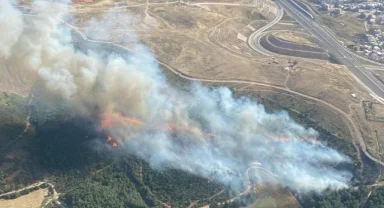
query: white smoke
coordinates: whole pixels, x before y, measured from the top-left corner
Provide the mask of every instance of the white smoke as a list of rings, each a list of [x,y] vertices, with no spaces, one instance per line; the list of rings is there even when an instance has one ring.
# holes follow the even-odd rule
[[[90,51],[83,53],[75,50],[71,42],[71,35],[61,21],[68,8],[64,4],[40,2],[35,2],[32,7],[38,16],[24,16],[6,0],[0,4],[0,63],[36,72],[44,82],[46,88],[68,100],[72,103],[75,110],[84,115],[95,114],[93,106],[98,106],[103,112],[120,113],[141,119],[142,125],[124,124],[109,127],[107,131],[119,142],[124,150],[146,160],[154,167],[160,168],[166,165],[216,180],[228,185],[232,185],[244,179],[245,173],[252,164],[258,164],[253,169],[268,170],[258,174],[260,182],[280,184],[299,191],[321,191],[327,188],[338,189],[347,187],[351,177],[350,173],[337,170],[333,167],[340,163],[351,162],[346,156],[313,140],[319,135],[312,129],[306,129],[293,121],[286,112],[267,113],[262,105],[245,98],[235,99],[228,88],[209,89],[197,83],[193,84],[187,92],[175,88],[168,84],[153,56],[143,45],[135,49],[138,54],[146,54],[126,57],[111,55],[106,58],[98,52]],[[162,131],[155,128],[171,122],[176,131]],[[101,27],[106,23],[100,22],[97,27]],[[214,132],[215,137],[207,134]]]

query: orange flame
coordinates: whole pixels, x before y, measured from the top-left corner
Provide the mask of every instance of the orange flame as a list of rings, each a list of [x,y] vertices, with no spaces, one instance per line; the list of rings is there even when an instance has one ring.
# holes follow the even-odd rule
[[[109,114],[105,114],[103,120],[101,122],[101,128],[103,129],[110,128],[108,127],[112,126],[112,120]]]
[[[117,141],[110,136],[107,137],[107,142],[113,147],[117,147],[118,145]]]
[[[143,122],[135,117],[126,117],[122,116],[122,120],[127,123],[130,123],[142,125],[143,123]]]
[[[162,125],[154,127],[153,126],[151,127],[139,119],[135,117],[130,117],[122,115],[124,114],[118,113],[105,113],[101,122],[101,129],[105,130],[106,129],[110,128],[114,125],[134,124],[135,125],[144,125],[150,128],[161,131],[176,132],[186,132],[194,134],[194,135],[210,137],[216,137],[216,134],[211,132],[212,133],[201,133],[200,129],[193,127],[179,125],[171,124]],[[118,146],[118,142],[110,136],[108,135],[106,140],[112,147],[116,147]]]
[[[135,117],[128,117],[118,113],[105,113],[102,121],[101,122],[101,128],[104,129],[110,128],[112,125],[117,124],[124,124],[128,123],[132,124],[143,125],[143,122]]]

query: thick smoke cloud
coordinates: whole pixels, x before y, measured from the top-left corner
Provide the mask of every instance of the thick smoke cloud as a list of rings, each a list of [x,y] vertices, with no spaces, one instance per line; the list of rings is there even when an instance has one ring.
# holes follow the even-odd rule
[[[285,112],[267,113],[262,105],[245,98],[235,99],[228,88],[209,89],[195,82],[186,92],[175,88],[168,84],[151,53],[143,46],[139,46],[135,49],[137,53],[146,55],[131,55],[127,57],[112,55],[106,57],[94,51],[82,52],[76,51],[71,43],[71,35],[68,29],[61,23],[61,19],[68,9],[64,4],[35,2],[32,7],[38,16],[25,16],[7,0],[0,3],[0,62],[17,68],[36,72],[50,91],[67,99],[78,113],[90,116],[95,113],[94,106],[98,107],[101,117],[104,113],[119,121],[121,114],[136,118],[139,122],[123,122],[108,127],[105,131],[118,141],[121,149],[144,159],[156,168],[170,166],[230,185],[235,185],[244,179],[252,165],[260,182],[281,184],[297,191],[321,191],[327,188],[338,189],[347,187],[352,174],[332,168],[339,163],[350,162],[349,158],[313,140],[319,135],[312,129],[307,129],[294,122]],[[168,126],[172,131],[163,130],[164,124]],[[98,27],[106,26],[101,22]]]

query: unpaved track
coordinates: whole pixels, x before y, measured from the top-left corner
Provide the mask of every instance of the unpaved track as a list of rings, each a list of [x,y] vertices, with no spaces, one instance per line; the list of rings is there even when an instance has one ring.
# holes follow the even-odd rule
[[[7,195],[9,195],[15,193],[20,192],[24,190],[33,188],[41,185],[42,184],[46,183],[44,182],[37,182],[35,183],[30,185],[17,190],[14,190],[6,193],[0,194],[0,197]]]
[[[10,141],[1,148],[0,147],[0,152],[2,152],[11,145],[23,138],[23,136],[29,128],[30,126],[30,120],[31,112],[28,108],[28,114],[25,120],[25,126],[22,132],[12,140]],[[28,102],[28,106],[30,106],[34,98],[34,96],[32,93],[30,99]]]
[[[224,194],[225,189],[222,190],[207,198],[199,200],[194,201],[186,208],[191,208],[195,207],[195,206],[199,201],[204,200],[209,200],[213,198],[222,194],[223,192]]]

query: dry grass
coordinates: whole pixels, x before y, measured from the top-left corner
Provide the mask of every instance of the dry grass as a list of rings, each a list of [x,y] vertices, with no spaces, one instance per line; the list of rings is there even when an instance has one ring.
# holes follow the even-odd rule
[[[375,116],[376,117],[384,118],[384,106],[383,104],[373,103],[372,108],[372,112]]]
[[[360,13],[350,12],[346,12],[339,16],[334,17],[323,11],[319,11],[316,9],[318,5],[313,2],[315,1],[306,0],[301,0],[311,7],[313,11],[316,11],[320,16],[322,23],[332,30],[345,44],[353,44],[354,38],[356,34],[361,33],[365,33],[364,20],[357,18]]]
[[[300,206],[296,199],[291,192],[279,186],[273,185],[269,185],[267,186],[258,186],[257,192],[257,196],[258,196],[254,204],[251,205],[246,208],[299,208]]]
[[[12,200],[1,200],[0,198],[0,207],[3,208],[39,208],[42,204],[49,190],[45,189],[39,189],[28,194],[17,198]]]
[[[339,138],[346,139],[348,140],[351,136],[347,126],[343,120],[340,116],[333,116],[337,114],[328,108],[317,103],[304,98],[301,98],[294,95],[288,93],[269,89],[265,89],[255,86],[243,90],[250,93],[250,95],[255,95],[260,98],[268,100],[276,105],[289,109],[299,114],[303,115],[307,118],[311,120],[319,126],[325,129],[331,133]]]
[[[28,96],[33,84],[34,84],[37,78],[34,72],[23,70],[8,67],[3,64],[0,64],[0,91],[4,92],[8,92],[20,95],[24,97]]]
[[[202,44],[195,40],[187,40],[184,36],[176,34],[168,34],[168,36],[156,37],[151,37],[144,41],[144,42],[150,46],[157,56],[157,58],[182,72],[191,76],[204,78],[227,79],[250,80],[258,81],[268,83],[278,83],[283,84],[285,77],[282,66],[275,64],[268,64],[268,60],[262,61],[251,61],[248,59],[236,56],[220,48],[213,47],[209,45]]]
[[[316,47],[317,45],[313,43],[313,41],[309,35],[301,34],[303,33],[285,32],[279,32],[275,34],[275,38],[276,37],[283,40],[299,44],[307,45],[311,46]]]
[[[384,151],[384,106],[383,104],[368,102],[364,102],[363,105],[365,109],[365,115],[366,117],[370,122],[367,121],[368,125],[366,123],[366,126],[370,126],[373,128],[368,128],[364,127],[362,128],[362,132],[366,135],[365,140],[367,144],[368,149],[371,153],[377,157],[383,157],[383,155],[378,153]]]
[[[376,139],[378,146],[376,145],[375,147],[377,148],[376,151],[381,151],[379,152],[384,153],[384,123],[376,123],[373,125],[375,125],[374,129],[376,129],[375,136],[377,137],[373,137]],[[381,154],[381,159],[384,160],[384,154]]]
[[[358,99],[352,98],[351,94],[353,93],[358,94],[360,99],[370,99],[369,94],[363,86],[356,84],[356,80],[344,66],[330,64],[325,62],[314,62],[302,61],[297,65],[301,70],[293,75],[292,73],[288,83],[288,87],[294,90],[326,101],[337,107],[347,113],[349,113],[349,106],[352,102],[356,104],[361,101]]]
[[[357,18],[359,14],[357,13],[353,13],[347,12],[341,16],[336,17],[332,17],[328,15],[326,15],[322,16],[322,22],[332,30],[341,40],[345,42],[345,44],[353,43],[355,39],[355,35],[359,33],[365,33],[364,21]]]

